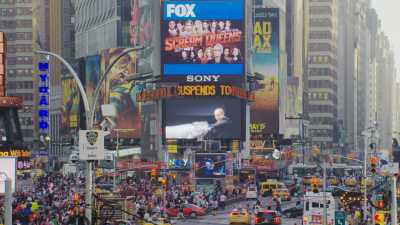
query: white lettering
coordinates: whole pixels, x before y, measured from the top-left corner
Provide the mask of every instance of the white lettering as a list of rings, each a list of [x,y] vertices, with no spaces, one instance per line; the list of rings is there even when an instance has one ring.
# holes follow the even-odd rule
[[[220,77],[222,76],[218,75],[189,75],[186,77],[186,81],[189,82],[218,82]]]
[[[196,4],[167,4],[167,17],[172,17],[173,13],[174,14],[178,17],[184,17],[186,18],[191,17],[195,18],[196,16],[194,10],[196,6]]]

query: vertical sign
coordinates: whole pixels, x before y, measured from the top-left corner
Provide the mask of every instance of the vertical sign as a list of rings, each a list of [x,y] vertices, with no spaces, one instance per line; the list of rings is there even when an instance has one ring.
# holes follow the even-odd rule
[[[39,124],[38,122],[39,132],[42,134],[48,134],[49,124],[49,84],[50,82],[48,72],[49,74],[49,62],[45,60],[43,60],[38,63],[39,79],[38,77],[39,83],[38,87],[39,95],[39,104],[38,108]]]
[[[244,50],[244,0],[192,0],[188,1],[168,0],[164,0],[162,6],[161,39],[161,61],[162,59],[161,68],[163,80],[170,81],[195,82],[239,82],[243,81],[245,60],[243,56]]]
[[[251,106],[251,123],[250,128],[252,139],[263,139],[266,135],[279,133],[279,81],[278,77],[279,71],[279,9],[275,8],[262,8],[260,9],[255,9],[253,29],[253,47],[252,64],[253,72],[257,74],[262,75],[263,79],[252,84],[252,89],[255,90],[256,99]]]
[[[5,89],[6,80],[5,75],[6,77],[6,45],[5,34],[2,32],[0,32],[0,96],[5,96],[6,94],[6,87]]]

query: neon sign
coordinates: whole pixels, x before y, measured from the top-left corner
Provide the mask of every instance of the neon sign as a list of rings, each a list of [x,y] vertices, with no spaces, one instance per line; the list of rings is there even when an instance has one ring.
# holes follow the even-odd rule
[[[39,108],[38,112],[39,120],[38,125],[40,133],[47,133],[49,126],[49,79],[48,75],[49,69],[49,62],[47,61],[40,61],[38,64],[38,70],[40,71],[39,78],[39,85],[38,89],[39,93]]]

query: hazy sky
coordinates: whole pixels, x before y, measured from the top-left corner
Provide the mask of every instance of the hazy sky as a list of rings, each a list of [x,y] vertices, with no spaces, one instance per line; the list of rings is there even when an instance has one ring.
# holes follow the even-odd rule
[[[399,74],[400,65],[399,67],[400,59],[400,31],[399,27],[400,23],[400,0],[372,0],[372,7],[376,9],[378,14],[381,21],[382,28],[385,33],[389,38],[391,45],[395,51],[395,55],[396,67],[398,70],[398,78]]]

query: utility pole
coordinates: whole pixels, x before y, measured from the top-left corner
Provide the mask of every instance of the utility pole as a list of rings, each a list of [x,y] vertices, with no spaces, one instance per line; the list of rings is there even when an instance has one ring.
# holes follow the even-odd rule
[[[12,182],[13,182],[6,174],[5,176],[5,182],[4,180],[5,186],[5,201],[4,206],[5,204],[5,210],[4,214],[5,218],[4,224],[7,225],[12,225]]]
[[[392,176],[392,204],[391,208],[392,208],[391,212],[391,216],[392,222],[391,224],[396,225],[398,224],[397,219],[397,184],[397,174],[391,174]],[[397,165],[398,168],[398,164],[394,164]]]
[[[328,225],[327,212],[327,210],[326,205],[327,207],[326,195],[327,177],[326,164],[327,158],[328,156],[323,148],[323,144],[321,144],[321,149],[323,160],[323,225]]]

